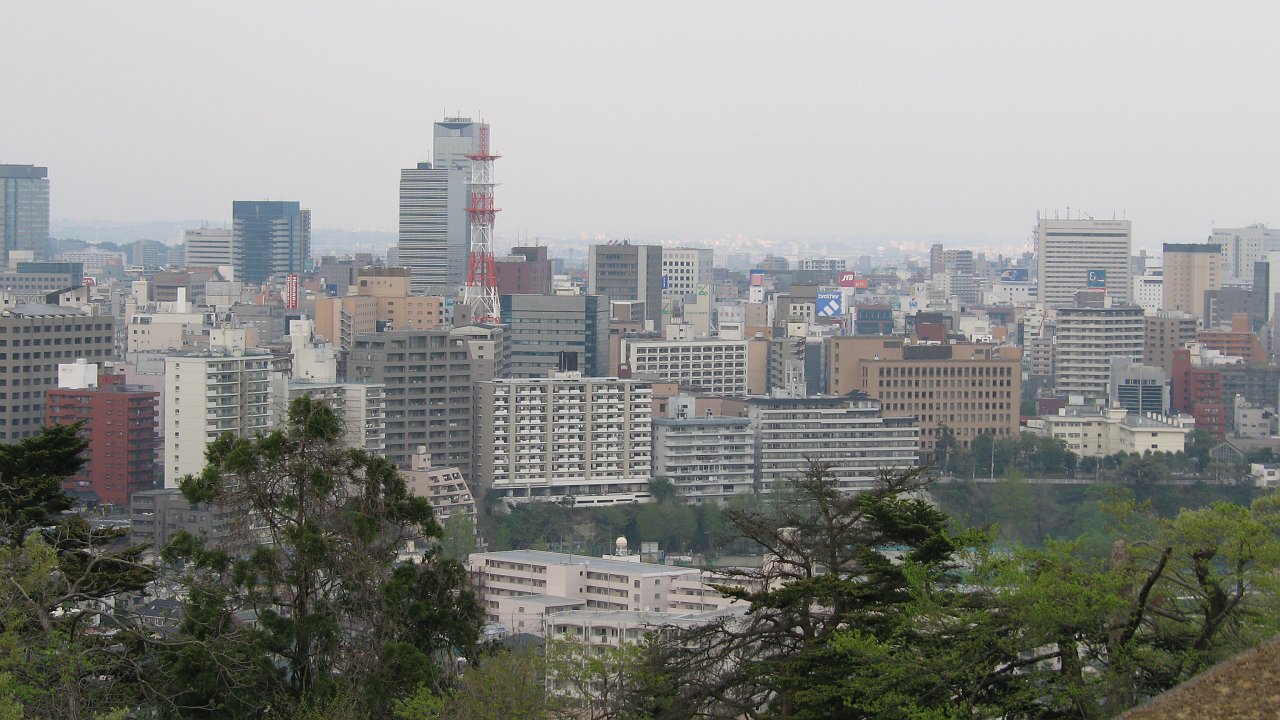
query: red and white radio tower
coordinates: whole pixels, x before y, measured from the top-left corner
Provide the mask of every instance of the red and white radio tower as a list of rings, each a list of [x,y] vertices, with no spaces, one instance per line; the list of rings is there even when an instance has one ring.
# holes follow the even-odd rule
[[[468,274],[464,289],[464,302],[468,305],[475,323],[500,324],[501,319],[492,241],[495,215],[498,210],[494,205],[493,161],[499,157],[490,153],[488,124],[480,124],[478,152],[465,156],[470,160],[469,201],[466,211],[469,215],[471,236]]]

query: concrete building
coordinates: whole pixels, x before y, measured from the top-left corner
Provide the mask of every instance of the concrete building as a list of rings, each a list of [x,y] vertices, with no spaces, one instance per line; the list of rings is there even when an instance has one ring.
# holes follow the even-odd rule
[[[0,263],[7,267],[10,261],[10,253],[16,251],[30,253],[30,259],[43,260],[47,259],[50,215],[49,210],[50,193],[47,167],[27,165],[0,164],[0,252]]]
[[[89,315],[82,310],[39,303],[17,304],[0,312],[0,442],[13,442],[39,433],[44,423],[46,393],[58,386],[59,365],[82,359],[90,363],[100,363],[113,359],[115,343],[114,318],[107,316]]]
[[[708,248],[663,248],[661,254],[661,280],[662,296],[666,298],[678,298],[693,294],[700,285],[711,283],[714,263],[713,250]]]
[[[1267,363],[1268,355],[1257,334],[1251,331],[1249,314],[1237,313],[1231,316],[1231,330],[1203,330],[1196,334],[1196,341],[1204,348],[1218,350],[1224,355],[1240,357],[1247,363]]]
[[[455,467],[431,466],[426,456],[414,455],[409,469],[401,471],[411,494],[428,500],[438,521],[442,522],[448,517],[459,514],[467,516],[474,524],[477,517],[477,509],[474,496],[460,470]]]
[[[1205,293],[1218,290],[1221,286],[1221,246],[1214,244],[1185,244],[1165,243],[1163,247],[1164,257],[1163,310],[1184,312],[1199,316],[1203,313]]]
[[[149,546],[153,553],[159,554],[181,531],[206,540],[212,547],[227,548],[232,546],[232,531],[235,524],[234,514],[218,506],[205,503],[190,503],[179,489],[168,488],[136,492],[132,495],[130,503],[130,544]]]
[[[301,273],[306,269],[310,255],[311,233],[311,214],[295,201],[234,201],[232,210],[234,251],[239,262],[235,267],[235,279],[250,284],[263,284],[272,276]]]
[[[1280,230],[1269,229],[1265,224],[1254,224],[1237,228],[1214,228],[1209,242],[1221,247],[1221,280],[1222,284],[1241,285],[1251,284],[1254,279],[1254,265],[1257,261],[1264,260],[1269,252],[1280,251]]]
[[[548,248],[544,246],[534,246],[526,247],[513,247],[510,255],[496,259],[495,266],[499,295],[551,295],[554,272],[548,255]]]
[[[811,461],[827,462],[842,491],[860,491],[874,487],[882,473],[907,470],[919,462],[919,434],[914,419],[909,417],[886,417],[881,411],[881,403],[862,394],[851,394],[843,397],[779,398],[750,398],[747,404],[747,413],[755,438],[755,483],[759,493],[780,490],[807,470]]]
[[[961,304],[968,305],[975,304],[978,300],[978,281],[975,276],[976,268],[973,250],[943,250],[943,270],[942,274],[946,279],[947,296],[957,299]]]
[[[323,403],[335,412],[344,427],[344,445],[354,449],[363,449],[374,455],[384,455],[386,447],[386,389],[382,384],[374,383],[292,380],[287,383],[287,394],[289,401],[302,396],[308,396]]]
[[[1174,351],[1185,347],[1196,339],[1197,322],[1194,316],[1187,313],[1162,311],[1152,315],[1148,315],[1144,318],[1143,337],[1142,364],[1161,368],[1168,378],[1172,375],[1173,367]]]
[[[608,378],[591,378],[567,371],[544,378],[501,379],[476,384],[475,420],[477,484],[487,492],[512,501],[547,500],[584,506],[648,500],[648,483],[652,476],[652,386],[646,382]]]
[[[800,259],[796,265],[796,269],[801,272],[818,272],[822,273],[841,272],[847,270],[847,262],[845,259],[824,257],[806,257]]]
[[[653,419],[654,476],[666,478],[672,482],[678,494],[688,502],[699,504],[706,502],[727,503],[734,495],[750,495],[754,489],[754,436],[749,419],[743,418],[712,417],[674,417]]]
[[[1144,309],[1145,314],[1152,315],[1160,311],[1164,305],[1164,268],[1148,268],[1143,275],[1133,276],[1133,303]]]
[[[467,478],[472,478],[472,396],[470,356],[464,339],[451,337],[447,330],[402,330],[357,336],[348,361],[348,381],[385,385],[386,396],[386,457],[401,468],[410,468],[414,454],[425,454],[431,466],[457,466]]]
[[[404,267],[366,267],[356,271],[354,293],[343,296],[315,298],[316,333],[335,343],[343,349],[350,349],[354,336],[383,330],[419,330],[444,328],[449,325],[451,315],[446,298],[435,295],[412,295],[411,269]]]
[[[746,395],[748,382],[747,342],[712,338],[685,340],[661,340],[622,338],[621,354],[632,376],[678,383],[682,386],[698,387],[708,392],[730,395]]]
[[[185,229],[183,234],[184,256],[184,266],[189,269],[202,267],[213,268],[227,267],[242,268],[244,264],[233,230],[221,228]],[[235,280],[243,279],[236,275]]]
[[[1036,230],[1038,268],[1039,300],[1051,308],[1068,307],[1074,304],[1076,291],[1088,288],[1102,288],[1118,302],[1128,304],[1133,299],[1129,268],[1132,243],[1132,227],[1129,221],[1064,220],[1040,218]]]
[[[652,330],[661,331],[664,321],[661,314],[662,302],[662,263],[663,247],[656,245],[633,245],[624,243],[613,245],[591,245],[589,252],[589,277],[588,294],[606,296],[611,301],[640,301],[645,303],[645,321]]]
[[[64,481],[64,490],[73,495],[82,506],[127,505],[132,493],[156,488],[157,478],[157,461],[160,444],[156,416],[159,394],[154,391],[124,384],[124,375],[99,374],[99,364],[78,362],[59,365],[59,384],[46,394],[46,425],[83,422],[82,433],[89,441],[84,467],[74,476]]]
[[[1149,413],[1164,414],[1170,409],[1170,391],[1168,377],[1161,368],[1137,363],[1125,357],[1112,358],[1112,364],[1108,394],[1108,407],[1123,407],[1135,416],[1143,416]]]
[[[452,296],[465,281],[470,243],[470,229],[466,210],[468,195],[466,184],[470,174],[470,160],[466,157],[479,151],[481,134],[488,135],[489,125],[463,117],[445,119],[433,125],[433,161],[419,163],[413,168],[402,170],[400,178],[398,263],[411,269],[412,293]]]
[[[1104,409],[1069,406],[1055,415],[1040,416],[1044,435],[1064,441],[1068,450],[1082,457],[1106,457],[1120,452],[1143,454],[1150,452],[1176,453],[1184,450],[1185,438],[1191,427],[1181,421],[1167,421],[1158,415],[1133,415],[1123,408],[1108,408]]]
[[[181,478],[189,474],[199,474],[205,467],[205,451],[209,443],[226,433],[246,438],[271,431],[283,410],[284,399],[274,396],[271,375],[272,357],[269,352],[245,347],[243,331],[215,330],[211,333],[209,349],[205,352],[185,352],[165,357],[164,394],[164,470],[165,488],[176,488]]]
[[[508,334],[505,327],[490,325],[466,325],[449,329],[450,337],[464,341],[470,357],[472,381],[475,382],[510,377],[510,359],[508,345]]]
[[[558,296],[532,295],[502,295],[500,299],[502,323],[507,329],[508,362],[512,377],[546,377],[557,371],[577,371],[587,376],[607,376],[616,373],[616,368],[609,368],[609,304],[608,299],[594,295]]]
[[[838,396],[858,391],[880,400],[886,414],[913,416],[919,429],[920,451],[924,458],[933,459],[937,441],[944,427],[950,430],[959,446],[964,449],[980,434],[989,433],[1001,438],[1018,434],[1022,366],[1021,357],[1016,348],[998,348],[982,344],[916,345],[906,343],[903,338],[871,337],[835,337],[828,340],[829,392]]]
[[[36,303],[43,302],[44,298],[51,293],[79,285],[84,281],[73,272],[34,272],[20,270],[18,271],[0,271],[0,291],[13,297],[18,301]]]
[[[1055,351],[1055,374],[1057,391],[1068,396],[1079,396],[1091,401],[1105,401],[1108,395],[1112,358],[1126,358],[1135,363],[1142,358],[1144,350],[1144,311],[1135,305],[1103,308],[1061,307],[1058,311]]]

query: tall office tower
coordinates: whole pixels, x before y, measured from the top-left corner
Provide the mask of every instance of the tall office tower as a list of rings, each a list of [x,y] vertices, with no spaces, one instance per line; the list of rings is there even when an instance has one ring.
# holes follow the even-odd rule
[[[311,211],[302,209],[297,201],[233,201],[233,233],[238,262],[235,272],[235,279],[246,283],[259,284],[266,282],[271,276],[303,272],[309,257],[311,237]]]
[[[1216,244],[1183,244],[1165,243],[1163,247],[1164,257],[1163,310],[1178,311],[1198,316],[1203,314],[1205,292],[1221,289],[1221,247]]]
[[[663,248],[661,257],[662,295],[666,297],[680,297],[695,294],[698,285],[711,283],[714,260],[713,250],[700,248]]]
[[[1036,230],[1038,266],[1039,299],[1049,307],[1069,307],[1075,303],[1075,292],[1088,288],[1104,289],[1118,303],[1129,304],[1132,300],[1132,285],[1129,273],[1132,238],[1131,221],[1066,220],[1039,218]]]
[[[612,301],[641,301],[645,303],[645,321],[655,330],[662,330],[662,247],[657,245],[632,245],[625,242],[621,244],[594,245],[589,248],[589,293],[593,295],[605,295]]]
[[[16,165],[0,164],[0,237],[2,241],[3,261],[7,265],[9,251],[31,251],[35,260],[46,260],[49,232],[49,185],[47,168],[28,165]]]
[[[215,228],[184,229],[184,267],[189,268],[211,268],[225,266],[236,268],[244,267],[239,254],[233,231],[229,229]],[[242,280],[237,275],[234,280]]]
[[[586,376],[604,376],[613,374],[617,368],[609,368],[609,304],[606,298],[594,296],[502,295],[501,300],[502,324],[508,328],[507,347],[509,370],[512,377],[546,377],[557,371],[577,371]]]
[[[433,125],[433,162],[418,163],[415,168],[401,170],[400,185],[398,263],[412,269],[412,291],[416,294],[433,294],[453,296],[466,280],[470,238],[470,229],[467,214],[470,160],[467,156],[479,152],[481,129],[488,129],[487,124],[473,121],[469,118],[447,118]]]
[[[105,504],[127,506],[133,493],[156,488],[159,439],[156,417],[159,393],[146,388],[124,385],[124,375],[99,374],[99,365],[78,360],[74,363],[59,365],[59,387],[46,393],[46,424],[83,423],[82,432],[91,442],[86,452],[86,464],[77,474],[64,482],[64,489],[86,506]]]
[[[166,488],[176,488],[181,478],[189,474],[198,474],[206,467],[205,451],[209,443],[226,433],[245,438],[270,431],[285,399],[275,397],[271,377],[272,355],[269,351],[244,348],[244,330],[215,330],[211,332],[209,350],[202,352],[179,353],[165,357],[164,386],[164,475]]]
[[[472,394],[470,357],[465,339],[451,337],[447,330],[401,330],[397,331],[357,335],[348,362],[348,381],[379,383],[385,385],[385,457],[401,468],[410,468],[415,454],[429,455],[430,466],[457,466],[470,480],[472,456],[471,423]]]
[[[1106,308],[1059,307],[1055,351],[1055,372],[1058,393],[1082,396],[1087,400],[1105,401],[1108,396],[1112,358],[1126,358],[1133,362],[1139,362],[1143,356],[1144,328],[1144,311],[1138,306],[1117,306]]]
[[[90,315],[79,309],[36,303],[20,304],[0,312],[0,339],[8,343],[8,352],[0,352],[0,442],[12,442],[39,433],[44,421],[46,392],[58,386],[58,364],[73,362],[80,358],[96,363],[109,360],[114,356],[115,340],[114,317]]]
[[[1248,285],[1254,281],[1253,263],[1265,259],[1268,252],[1280,251],[1280,230],[1270,229],[1264,224],[1255,224],[1238,228],[1214,228],[1210,241],[1221,246],[1221,257],[1222,265],[1221,282],[1225,285]]]
[[[513,501],[546,500],[582,506],[631,502],[648,499],[652,460],[652,387],[648,382],[611,378],[586,378],[577,372],[565,372],[542,378],[494,380],[477,384],[475,410],[477,484],[489,492]]]
[[[944,246],[941,244],[933,244],[930,250],[929,263],[930,276],[935,276],[941,274],[944,269]]]

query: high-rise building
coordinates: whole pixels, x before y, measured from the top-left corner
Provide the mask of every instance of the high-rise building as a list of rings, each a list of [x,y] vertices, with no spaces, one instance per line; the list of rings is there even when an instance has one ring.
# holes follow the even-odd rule
[[[1114,306],[1101,308],[1085,307],[1064,307],[1058,309],[1055,351],[1055,374],[1058,392],[1062,394],[1082,396],[1087,400],[1105,401],[1108,396],[1112,358],[1126,358],[1135,363],[1142,358],[1144,347],[1144,311],[1138,306]]]
[[[214,268],[222,266],[229,266],[233,268],[243,268],[243,261],[239,254],[234,233],[231,229],[215,228],[184,229],[184,264],[186,268]],[[234,280],[243,280],[238,275]]]
[[[975,276],[976,270],[974,255],[972,250],[944,250],[943,255],[943,275],[947,280],[948,295],[957,299],[962,303],[969,304],[976,303],[978,298],[978,280]]]
[[[176,488],[181,478],[189,474],[198,474],[206,467],[205,451],[209,443],[226,433],[245,438],[270,431],[283,408],[284,399],[274,397],[271,377],[272,355],[264,350],[246,349],[243,345],[243,331],[212,330],[208,351],[179,353],[165,358],[164,388],[164,466],[165,488]]]
[[[1123,407],[1135,416],[1140,417],[1150,413],[1164,414],[1169,408],[1170,400],[1169,380],[1166,374],[1161,368],[1135,363],[1124,357],[1112,358],[1112,364],[1108,398],[1108,405]]]
[[[1172,377],[1174,353],[1196,339],[1197,324],[1195,317],[1187,313],[1163,311],[1148,315],[1144,319],[1142,360],[1143,365],[1162,368],[1167,377]]]
[[[159,441],[156,413],[159,393],[139,387],[124,385],[124,375],[99,374],[99,364],[78,362],[59,365],[59,387],[46,393],[46,424],[83,423],[82,432],[89,441],[84,468],[64,482],[64,489],[86,506],[102,504],[127,505],[133,493],[156,488]]]
[[[544,246],[532,246],[528,247],[513,247],[510,256],[496,259],[495,264],[498,290],[501,295],[520,295],[524,294],[549,295],[552,291],[553,276],[552,263],[548,256],[548,249]]]
[[[681,297],[695,293],[699,285],[711,283],[714,261],[713,250],[701,248],[663,248],[661,256],[662,296],[667,297]]]
[[[7,352],[0,352],[0,442],[11,442],[39,433],[44,422],[46,392],[58,386],[58,366],[82,358],[91,363],[100,363],[111,359],[114,355],[115,341],[114,319],[109,316],[90,315],[79,309],[37,303],[19,304],[0,313],[0,348],[7,346]]]
[[[670,479],[680,497],[691,503],[715,502],[725,503],[734,496],[752,494],[754,487],[754,436],[748,419],[732,417],[686,417],[682,418],[657,418],[653,419],[654,476]]]
[[[466,212],[470,169],[469,155],[479,152],[481,130],[488,125],[466,118],[447,118],[433,125],[433,160],[401,171],[400,185],[398,263],[412,270],[412,291],[416,294],[454,295],[466,279],[470,240],[470,229]]]
[[[593,295],[556,296],[540,295],[502,295],[500,299],[502,324],[508,328],[507,347],[509,369],[512,377],[545,377],[557,371],[577,371],[586,376],[604,376],[614,374],[617,368],[609,368],[609,304],[607,299]]]
[[[1068,307],[1074,304],[1076,292],[1083,289],[1104,289],[1118,303],[1129,304],[1131,300],[1130,260],[1132,240],[1131,221],[1064,220],[1040,218],[1036,230],[1038,265],[1039,300],[1049,307]]]
[[[638,338],[622,338],[621,354],[632,376],[677,383],[682,386],[702,388],[706,392],[731,395],[746,395],[748,378],[747,341],[710,338],[683,340],[657,340]]]
[[[646,382],[608,378],[588,378],[572,371],[545,378],[506,379],[477,383],[475,409],[478,483],[485,491],[518,502],[534,499],[568,502],[581,506],[648,500],[652,463],[652,386]]]
[[[1254,263],[1265,258],[1268,252],[1280,251],[1280,230],[1270,229],[1264,224],[1255,224],[1238,228],[1213,228],[1211,242],[1221,247],[1221,282],[1225,285],[1248,285],[1254,281]]]
[[[1203,313],[1205,292],[1221,289],[1221,247],[1216,244],[1185,244],[1165,243],[1163,247],[1164,257],[1163,310],[1185,312],[1199,317]]]
[[[311,238],[311,218],[309,210],[302,209],[297,201],[233,201],[233,240],[239,264],[235,266],[235,279],[246,283],[259,284],[266,282],[271,276],[298,273],[304,271],[309,258]]]
[[[624,244],[592,245],[589,251],[589,294],[607,296],[610,301],[639,301],[645,303],[645,321],[654,330],[662,330],[662,265],[663,247],[656,245],[636,245]]]
[[[385,457],[401,468],[411,467],[414,454],[427,455],[430,466],[456,466],[470,479],[472,468],[472,394],[470,357],[464,339],[451,337],[447,330],[400,330],[356,336],[348,362],[348,380],[357,382],[378,383],[385,386]]]
[[[30,251],[34,260],[46,260],[49,232],[49,184],[47,168],[28,165],[0,164],[0,248],[3,252],[0,258],[7,267],[10,251]]]

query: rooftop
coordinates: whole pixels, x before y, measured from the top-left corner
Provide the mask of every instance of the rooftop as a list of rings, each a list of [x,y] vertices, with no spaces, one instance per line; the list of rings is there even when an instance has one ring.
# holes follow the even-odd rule
[[[697,574],[698,569],[663,565],[651,563],[614,560],[591,556],[532,550],[513,550],[473,554],[471,558],[487,558],[519,563],[550,565],[586,564],[594,570],[630,575],[661,574],[665,573],[674,575]]]

